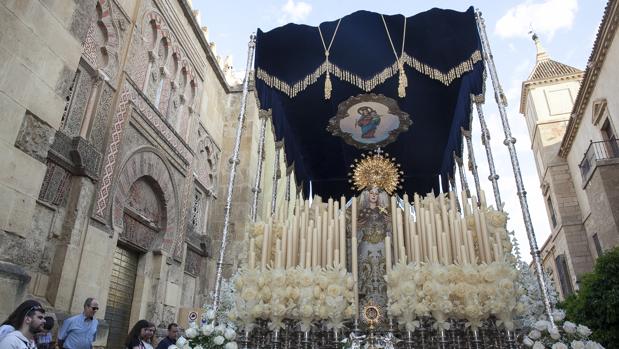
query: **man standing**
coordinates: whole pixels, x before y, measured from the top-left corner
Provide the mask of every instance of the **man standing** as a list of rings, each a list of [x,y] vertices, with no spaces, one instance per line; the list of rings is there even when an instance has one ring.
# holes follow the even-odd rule
[[[171,345],[175,344],[177,340],[178,334],[178,325],[175,323],[170,323],[168,326],[167,336],[159,343],[156,349],[166,349]]]
[[[58,335],[59,348],[72,349],[91,349],[97,333],[98,321],[94,317],[99,308],[99,304],[97,300],[89,297],[85,300],[83,313],[67,318],[63,323]]]
[[[0,349],[36,349],[35,336],[40,332],[44,331],[45,319],[44,317],[45,311],[41,306],[35,306],[27,309],[23,309],[18,318],[19,328],[5,336],[0,342]]]

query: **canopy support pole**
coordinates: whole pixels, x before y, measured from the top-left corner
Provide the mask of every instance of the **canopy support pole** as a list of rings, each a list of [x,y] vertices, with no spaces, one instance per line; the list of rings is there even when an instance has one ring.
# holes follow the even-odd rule
[[[247,101],[249,89],[249,82],[252,71],[252,67],[254,59],[256,36],[251,33],[248,45],[248,54],[242,93],[241,104],[237,124],[236,136],[232,156],[229,160],[230,166],[230,172],[227,191],[226,202],[224,209],[224,218],[222,236],[219,254],[216,267],[216,276],[213,303],[213,310],[217,311],[220,299],[220,292],[222,277],[222,271],[227,244],[230,221],[230,216],[237,166],[239,163],[240,144],[244,125]]]
[[[508,147],[517,189],[521,209],[530,247],[530,252],[532,256],[536,271],[538,283],[544,304],[547,317],[552,326],[555,327],[552,312],[552,306],[550,302],[541,264],[540,252],[538,247],[529,209],[525,190],[515,146],[516,139],[512,135],[505,107],[507,103],[506,99],[499,81],[485,28],[485,24],[480,11],[476,8],[476,20],[483,50],[483,56],[489,71],[494,91],[495,99],[497,103],[505,137],[504,144]]]
[[[473,204],[475,204],[479,207],[481,203],[481,188],[478,170],[471,137],[471,131],[467,131],[463,129],[461,131],[465,138],[467,146],[468,154],[468,160],[469,158],[468,164],[469,170],[472,172],[476,191],[477,197],[477,202]]]
[[[256,174],[252,191],[253,192],[252,203],[250,214],[252,222],[256,222],[257,216],[257,212],[258,200],[261,190],[260,186],[261,182],[263,166],[264,159],[265,157],[264,152],[265,134],[267,121],[269,117],[269,111],[259,110],[260,123],[258,153],[258,161]]]
[[[468,183],[468,182],[464,168],[462,159],[459,157],[454,153],[453,156],[458,168],[462,190],[465,192],[467,198],[471,198],[470,189]],[[463,205],[465,204],[464,202]]]
[[[502,211],[503,209],[503,204],[501,198],[500,191],[498,183],[499,175],[497,174],[493,157],[490,141],[490,136],[484,115],[482,105],[484,99],[480,96],[481,97],[476,97],[475,104],[481,127],[482,132],[481,137],[481,141],[484,146],[488,163],[490,175],[488,177],[492,184],[495,201],[497,210]]]
[[[278,181],[281,176],[280,163],[280,155],[281,149],[283,145],[283,141],[278,141],[280,142],[275,142],[275,153],[274,160],[273,179],[272,190],[271,211],[271,215],[275,214],[277,206],[277,201]]]

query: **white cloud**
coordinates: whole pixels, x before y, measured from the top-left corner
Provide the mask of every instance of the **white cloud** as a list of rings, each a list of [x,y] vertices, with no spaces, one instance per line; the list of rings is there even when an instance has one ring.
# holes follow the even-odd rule
[[[528,32],[532,29],[542,35],[548,40],[552,39],[556,31],[560,29],[567,29],[571,28],[578,8],[578,0],[549,0],[539,1],[527,0],[509,9],[506,14],[497,21],[495,29],[495,33],[501,37],[505,38],[520,37],[528,37]]]
[[[281,8],[282,15],[280,16],[279,21],[281,23],[293,22],[297,23],[301,22],[306,19],[312,10],[312,5],[304,1],[300,1],[288,0]]]

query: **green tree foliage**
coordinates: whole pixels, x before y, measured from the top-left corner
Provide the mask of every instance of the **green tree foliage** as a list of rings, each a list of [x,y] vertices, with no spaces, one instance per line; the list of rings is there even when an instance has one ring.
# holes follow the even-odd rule
[[[597,341],[608,349],[619,348],[619,247],[615,247],[598,258],[593,272],[584,275],[581,279],[579,292],[566,299],[560,306],[565,309],[567,317],[570,321],[587,325],[593,332],[592,339]]]

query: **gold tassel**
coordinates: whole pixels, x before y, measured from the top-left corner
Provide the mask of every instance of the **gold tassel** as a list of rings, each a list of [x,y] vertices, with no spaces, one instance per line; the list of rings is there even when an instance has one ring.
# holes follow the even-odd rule
[[[401,99],[402,98],[406,97],[406,92],[405,90],[407,86],[408,88],[408,81],[404,71],[404,69],[402,61],[400,60],[398,64],[399,65],[399,69],[398,90],[398,95]]]
[[[332,83],[330,77],[330,73],[327,71],[326,73],[324,89],[324,97],[327,101],[328,100],[331,98],[332,87]]]

